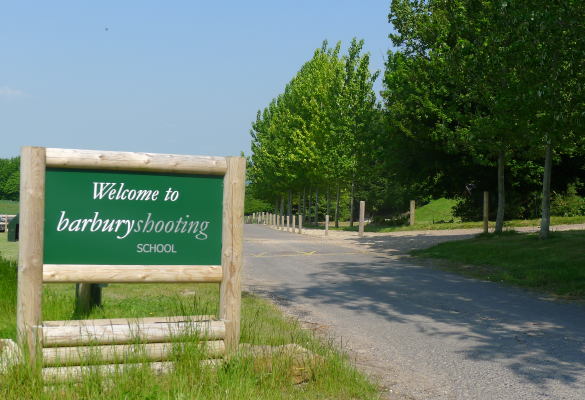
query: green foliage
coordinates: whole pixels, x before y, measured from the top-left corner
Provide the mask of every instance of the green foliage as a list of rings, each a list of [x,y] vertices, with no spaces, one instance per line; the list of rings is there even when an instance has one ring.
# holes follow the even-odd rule
[[[559,194],[555,193],[551,202],[551,215],[558,216],[566,216],[568,217],[581,216],[585,215],[585,199],[577,194],[577,184],[569,184],[565,193]]]
[[[253,213],[264,212],[268,212],[272,211],[273,206],[267,202],[257,199],[254,195],[253,190],[250,186],[246,186],[245,196],[244,215],[252,215]]]
[[[19,200],[20,180],[20,156],[8,159],[0,159],[0,200]]]
[[[366,144],[368,136],[379,119],[379,112],[373,87],[378,74],[369,72],[369,53],[361,54],[363,42],[354,39],[350,45],[347,55],[340,56],[341,43],[329,49],[325,40],[321,48],[316,50],[311,60],[304,64],[297,74],[286,87],[284,92],[271,102],[263,112],[258,111],[256,121],[252,123],[252,154],[250,161],[248,177],[256,197],[271,203],[288,193],[306,189],[311,185],[319,185],[322,193],[328,183],[332,189],[332,203],[335,204],[337,185],[343,188],[344,193],[360,167],[369,164],[370,157]],[[349,203],[343,195],[341,199],[342,209],[337,213],[341,219],[348,217]],[[324,196],[319,197],[320,218],[327,212],[323,202]]]
[[[400,183],[411,182],[422,193],[457,197],[470,189],[495,191],[496,175],[500,194],[499,211],[503,213],[505,206],[503,192],[511,187],[522,198],[533,192],[535,182],[543,182],[542,175],[550,173],[541,167],[545,147],[553,145],[557,154],[547,153],[547,157],[558,163],[567,161],[565,154],[583,161],[581,132],[583,123],[585,76],[580,65],[585,44],[579,33],[585,26],[584,3],[562,0],[546,2],[532,0],[509,2],[478,2],[471,0],[435,1],[393,0],[389,20],[397,31],[389,36],[400,51],[396,53],[389,53],[384,80],[384,97],[387,111],[388,131],[379,141],[382,151],[393,156],[386,163],[386,169]],[[497,162],[502,169],[497,174],[494,167]]]

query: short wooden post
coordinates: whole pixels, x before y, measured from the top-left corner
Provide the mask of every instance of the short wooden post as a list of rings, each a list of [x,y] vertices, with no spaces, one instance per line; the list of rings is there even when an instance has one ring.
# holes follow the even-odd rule
[[[92,284],[88,283],[80,283],[78,287],[77,307],[81,313],[88,313],[91,309],[91,300]]]
[[[488,233],[489,210],[489,191],[484,191],[483,208],[483,229],[484,233]]]
[[[294,214],[292,217],[292,232],[294,235],[295,231],[295,224],[296,220],[295,222],[296,217]]]
[[[410,226],[414,226],[415,222],[415,200],[411,200],[410,203]]]
[[[364,225],[365,205],[365,201],[360,201],[359,221],[359,230],[358,235],[359,237],[363,237],[364,231]]]
[[[302,226],[304,217],[303,214],[300,214],[299,217],[299,226],[298,233],[301,234],[302,234]]]
[[[290,219],[288,215],[286,217],[287,232],[290,232]]]
[[[39,340],[33,327],[42,324],[42,296],[44,231],[46,150],[42,147],[21,147],[20,192],[20,222],[17,297],[17,333],[20,346],[23,351],[27,346],[31,364],[34,368],[41,363],[35,363],[37,355],[42,358],[42,354],[37,347]]]
[[[220,286],[219,319],[226,321],[225,347],[227,352],[236,350],[239,344],[241,309],[241,292],[243,249],[243,235],[242,216],[244,208],[246,159],[242,157],[226,157],[227,169],[224,179],[224,192],[223,201],[224,207],[222,227],[222,263],[223,277]]]
[[[281,215],[281,229],[279,230],[284,231],[284,222],[285,220],[284,215]]]
[[[325,218],[325,236],[328,236],[329,224],[329,215],[326,215]]]

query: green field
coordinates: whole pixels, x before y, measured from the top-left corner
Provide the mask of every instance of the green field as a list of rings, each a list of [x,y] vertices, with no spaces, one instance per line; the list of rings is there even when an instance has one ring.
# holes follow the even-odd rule
[[[457,204],[457,200],[441,198],[419,208],[415,209],[415,224],[427,225],[441,221],[447,222],[453,219],[457,223],[461,218],[454,218],[452,212],[452,207]]]
[[[6,214],[15,215],[19,213],[19,202],[15,201],[5,200],[0,200],[0,214]]]
[[[18,256],[18,242],[7,242],[7,232],[0,232],[0,257],[3,257],[9,260],[17,260]]]
[[[585,299],[585,231],[551,232],[549,240],[538,240],[538,234],[527,234],[510,231],[500,235],[482,234],[473,239],[443,243],[427,249],[412,251],[413,256],[446,260],[449,263],[439,263],[440,268],[468,276],[496,282],[503,282],[517,286],[535,289],[550,294],[569,299]]]

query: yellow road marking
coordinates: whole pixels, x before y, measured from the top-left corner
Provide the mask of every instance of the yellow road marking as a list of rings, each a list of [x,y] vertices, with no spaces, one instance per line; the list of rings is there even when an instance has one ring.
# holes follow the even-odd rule
[[[264,255],[265,254],[267,253],[265,252],[262,253],[258,255],[253,254],[249,254],[254,257],[260,257]]]
[[[309,253],[304,252],[300,251],[300,253],[307,255],[312,255],[317,251],[313,251]]]

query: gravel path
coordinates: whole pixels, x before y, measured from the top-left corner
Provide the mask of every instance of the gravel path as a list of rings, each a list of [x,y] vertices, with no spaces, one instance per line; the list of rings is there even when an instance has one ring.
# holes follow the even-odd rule
[[[481,229],[462,229],[440,230],[409,231],[389,232],[384,233],[376,232],[366,232],[362,238],[359,238],[357,232],[330,230],[325,237],[325,231],[320,229],[303,229],[303,235],[320,238],[326,241],[334,241],[343,246],[359,249],[377,252],[383,251],[386,255],[397,256],[403,255],[412,250],[427,248],[443,242],[473,238],[476,235],[484,231]],[[551,231],[585,230],[585,224],[575,224],[571,225],[556,225],[551,227]],[[539,227],[535,226],[531,227],[519,227],[512,229],[520,232],[539,232]]]

